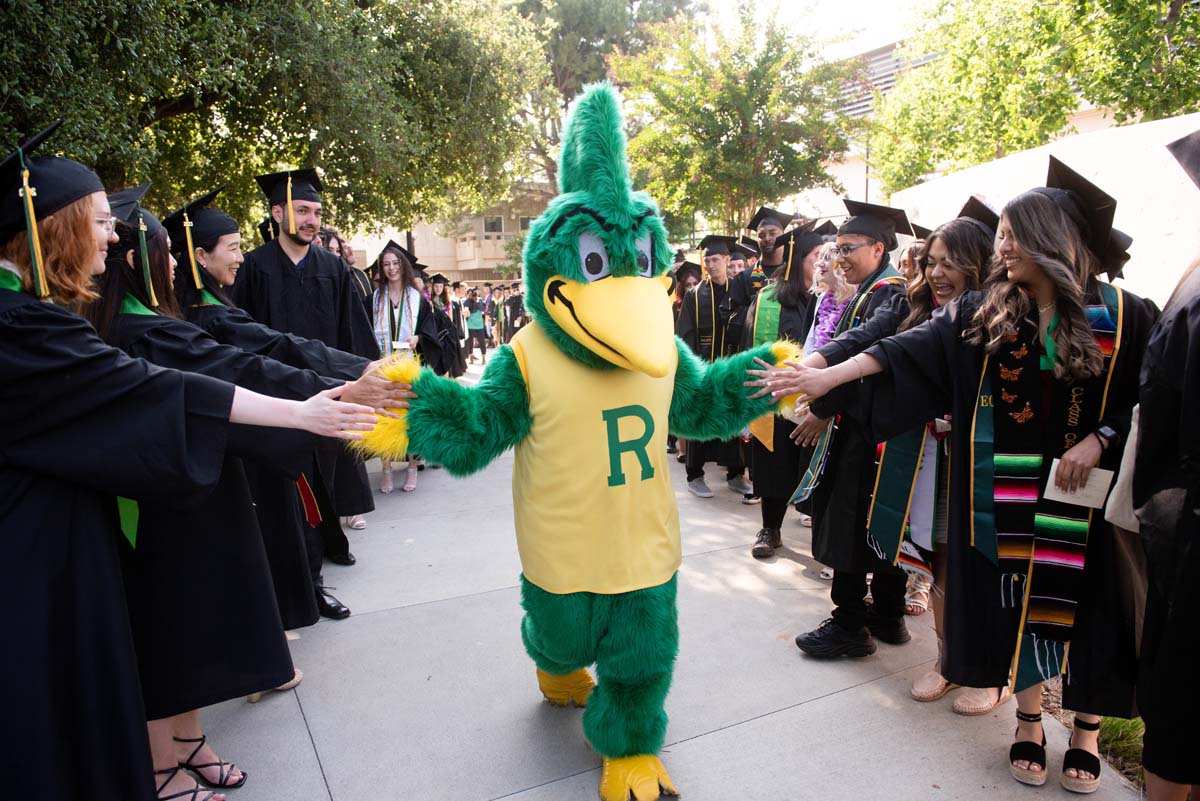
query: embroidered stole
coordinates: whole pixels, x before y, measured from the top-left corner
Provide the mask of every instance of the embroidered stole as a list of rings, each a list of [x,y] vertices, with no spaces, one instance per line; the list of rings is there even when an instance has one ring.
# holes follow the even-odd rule
[[[779,323],[781,312],[781,306],[777,298],[777,287],[772,283],[758,293],[752,329],[752,346],[756,347],[766,343],[775,341],[779,335]],[[771,453],[774,449],[774,412],[769,412],[752,421],[749,426],[750,433]]]
[[[876,476],[869,507],[867,523],[867,544],[879,559],[900,567],[908,572],[931,576],[932,568],[911,542],[908,522],[927,437],[932,436],[926,424],[899,435],[880,445],[876,465]],[[943,468],[939,462],[926,468],[941,472]],[[936,481],[937,491],[941,492],[941,481]]]
[[[1098,377],[1067,385],[1042,372],[1036,331],[1014,338],[995,354],[985,357],[972,424],[971,545],[999,566],[1001,605],[1021,611],[1020,634],[1009,677],[1015,692],[1058,675],[1065,667],[1083,576],[1087,542],[1093,509],[1043,499],[1052,461],[1095,430],[1103,416],[1121,334],[1123,298],[1120,290],[1108,284],[1098,283],[1102,303],[1086,307],[1086,318],[1105,361]]]
[[[722,317],[716,298],[717,290],[709,277],[695,287],[695,326],[697,334],[697,354],[712,361],[726,354],[726,339],[728,320]],[[724,289],[727,296],[728,284]]]

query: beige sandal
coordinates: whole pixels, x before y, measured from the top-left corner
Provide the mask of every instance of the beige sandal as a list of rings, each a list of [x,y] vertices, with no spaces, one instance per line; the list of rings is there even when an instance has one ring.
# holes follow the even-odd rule
[[[928,589],[921,588],[915,589],[905,598],[905,613],[910,616],[919,616],[924,614],[929,608],[930,593]]]
[[[951,690],[959,686],[950,682],[936,670],[931,670],[914,681],[910,689],[910,693],[913,699],[920,702],[930,702],[939,699]]]
[[[414,466],[406,469],[406,479],[402,489],[403,492],[413,492],[417,487],[417,476],[418,472],[417,468]]]
[[[953,711],[957,714],[965,716],[981,716],[989,713],[1013,697],[1007,686],[999,689],[999,698],[993,699],[992,692],[998,688],[967,688],[954,700]]]

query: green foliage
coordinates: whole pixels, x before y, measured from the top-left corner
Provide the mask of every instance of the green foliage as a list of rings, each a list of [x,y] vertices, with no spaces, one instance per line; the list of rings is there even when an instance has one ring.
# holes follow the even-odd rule
[[[111,189],[146,180],[155,182],[150,205],[163,212],[202,190],[228,182],[220,206],[247,223],[263,211],[251,176],[279,166],[317,164],[326,185],[326,217],[342,228],[408,224],[415,217],[454,207],[487,205],[508,190],[529,134],[513,122],[532,87],[544,82],[546,71],[533,29],[505,0],[250,0],[233,4],[218,0],[83,0],[52,3],[16,0],[0,11],[0,141],[8,143],[62,115],[68,122],[54,140],[58,149],[96,167]]]
[[[526,232],[521,231],[504,243],[505,262],[497,265],[496,270],[505,278],[517,277],[520,273],[523,262],[523,251],[525,246]]]
[[[894,90],[877,105],[877,118],[871,138],[871,164],[888,193],[916,184],[930,173],[957,170],[1046,143],[1068,128],[1068,118],[1079,106],[1079,97],[1110,110],[1119,122],[1181,114],[1200,109],[1200,10],[1182,0],[1062,0],[937,0],[916,35],[905,45],[904,54],[913,63],[932,58],[927,65],[910,68],[900,76]]]
[[[844,87],[860,73],[857,63],[827,63],[820,58],[821,42],[781,26],[773,19],[756,26],[750,8],[741,9],[739,27],[717,31],[682,17],[651,27],[647,48],[640,54],[618,54],[610,60],[615,79],[626,85],[634,132],[630,141],[630,157],[635,173],[662,208],[689,229],[694,213],[700,213],[731,231],[741,228],[757,206],[816,186],[838,187],[823,165],[840,159],[857,124],[837,111]]]
[[[1140,786],[1144,783],[1142,773],[1142,750],[1145,727],[1141,718],[1127,719],[1107,717],[1102,719],[1099,740],[1099,750],[1104,759],[1131,781]]]

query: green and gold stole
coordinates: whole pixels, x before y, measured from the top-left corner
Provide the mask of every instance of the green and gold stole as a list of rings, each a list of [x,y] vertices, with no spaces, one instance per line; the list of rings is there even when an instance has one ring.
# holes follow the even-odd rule
[[[864,282],[859,288],[856,294],[843,310],[833,334],[833,338],[861,324],[871,294],[877,289],[886,285],[896,283],[902,284],[906,281],[890,263],[877,273],[874,281]],[[815,490],[823,473],[836,428],[835,419],[830,419],[815,445],[809,464],[799,485],[788,502],[795,503],[807,500]]]
[[[999,566],[1001,605],[1021,611],[1020,634],[1009,677],[1015,692],[1063,672],[1082,586],[1088,535],[1093,513],[1091,508],[1045,500],[1044,495],[1052,461],[1094,431],[1103,417],[1122,331],[1123,295],[1118,288],[1099,282],[1100,303],[1085,308],[1090,330],[1105,359],[1102,371],[1094,378],[1065,384],[1052,378],[1053,361],[1038,352],[1035,335],[1016,336],[996,353],[985,357],[971,429],[971,545]]]
[[[695,325],[697,333],[697,354],[713,362],[725,354],[726,345],[727,321],[720,321],[715,295],[716,291],[710,276],[695,287]],[[718,323],[722,323],[718,331]]]
[[[901,546],[909,534],[908,520],[918,475],[922,465],[926,437],[932,436],[925,424],[892,438],[880,446],[876,463],[876,475],[867,518],[867,544],[880,560],[923,575],[931,572],[927,562],[913,555],[915,551],[903,552]],[[939,460],[928,468],[940,471],[944,468]],[[935,485],[940,488],[942,483],[939,479]]]
[[[760,345],[776,341],[779,336],[779,323],[781,312],[781,306],[777,298],[777,284],[768,284],[757,295],[752,331],[752,346],[756,347]],[[769,412],[750,422],[749,431],[767,450],[773,452],[774,446],[774,412]]]

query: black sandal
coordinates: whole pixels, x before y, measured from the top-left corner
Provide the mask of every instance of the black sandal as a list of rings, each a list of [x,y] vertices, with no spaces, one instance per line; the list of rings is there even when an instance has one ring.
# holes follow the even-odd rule
[[[1062,768],[1061,783],[1064,788],[1071,792],[1082,794],[1090,794],[1097,790],[1100,784],[1101,762],[1097,756],[1083,749],[1070,747],[1064,755]],[[1074,722],[1074,729],[1089,731],[1097,731],[1101,728],[1099,722],[1091,723],[1081,720],[1077,717]],[[1073,768],[1077,773],[1085,771],[1095,778],[1089,779],[1067,776],[1066,771]],[[1073,731],[1070,742],[1073,741]]]
[[[242,769],[240,780],[235,783],[229,783],[229,778],[236,767],[234,763],[223,761],[198,765],[192,764],[193,760],[206,743],[206,734],[198,738],[172,738],[178,743],[198,743],[186,760],[179,762],[180,766],[186,769],[205,787],[218,790],[235,789],[244,785],[248,774]],[[219,771],[219,782],[210,782],[200,771],[212,767],[217,767]]]
[[[167,774],[167,778],[162,783],[156,787],[156,797],[157,801],[169,801],[172,799],[179,799],[186,796],[189,801],[210,801],[214,797],[213,793],[209,792],[202,798],[199,797],[200,789],[198,786],[187,790],[164,797],[159,794],[174,777],[180,770],[179,766],[172,768],[154,771],[154,775]]]
[[[1017,741],[1010,747],[1009,758],[1010,771],[1014,779],[1024,784],[1034,786],[1043,786],[1046,781],[1046,739],[1043,726],[1043,735],[1041,744],[1031,741]],[[1041,713],[1033,714],[1024,713],[1017,709],[1016,716],[1019,721],[1029,723],[1041,723],[1042,719]],[[1030,768],[1019,768],[1014,763],[1018,760],[1029,762]],[[1031,769],[1033,765],[1039,766],[1041,770],[1035,771]]]

